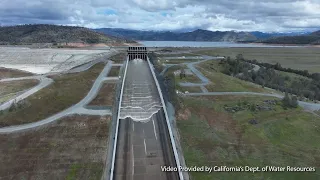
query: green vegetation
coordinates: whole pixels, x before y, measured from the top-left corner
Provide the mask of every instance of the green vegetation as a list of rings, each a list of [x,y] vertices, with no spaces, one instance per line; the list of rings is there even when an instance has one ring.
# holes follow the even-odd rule
[[[201,54],[211,55],[216,56],[216,55],[223,56],[229,56],[234,59],[238,54],[242,54],[246,59],[251,60],[256,60],[260,62],[273,64],[280,63],[283,67],[302,70],[307,70],[312,73],[320,72],[320,53],[319,48],[315,47],[296,47],[292,48],[213,48],[209,50],[208,49],[204,50],[195,50],[194,52]]]
[[[119,66],[116,66],[112,67],[108,75],[110,77],[114,77],[114,76],[118,77],[120,70],[121,67]]]
[[[15,80],[17,81],[0,82],[0,96],[7,95],[5,94],[13,93],[29,89],[29,88],[33,87],[39,83],[39,81],[37,80]]]
[[[181,68],[178,66],[174,66],[170,68],[169,68],[167,72],[165,73],[163,79],[164,77],[163,83],[165,91],[166,92],[162,92],[168,96],[168,100],[173,104],[176,110],[178,110],[180,107],[180,102],[179,97],[176,92],[176,90],[183,91],[179,85],[178,84],[177,80],[178,78],[174,75],[174,71],[178,70]]]
[[[190,93],[197,93],[202,92],[201,88],[197,86],[193,87],[183,87],[179,86],[177,90],[182,91],[180,92],[184,92],[188,91]]]
[[[98,163],[93,163],[89,164],[73,164],[69,170],[68,174],[66,178],[66,180],[75,180],[82,179],[81,172],[85,171],[89,171],[91,174],[90,179],[88,180],[97,180],[101,178],[103,172],[103,168],[102,164]]]
[[[162,58],[169,57],[180,57],[185,56],[186,58],[191,57],[198,56],[198,55],[190,53],[183,53],[175,54],[177,53],[171,54],[167,54],[163,53],[165,54],[158,54],[156,55]]]
[[[191,32],[181,32],[159,31],[144,31],[124,29],[118,30],[120,29],[106,28],[102,28],[100,29],[96,29],[97,31],[102,32],[108,34],[114,34],[118,36],[125,37],[129,39],[133,39],[145,41],[151,40],[152,41],[169,41],[167,40],[174,41],[212,41],[216,42],[221,41],[254,41],[258,39],[252,34],[247,32],[224,31],[211,31],[199,29],[195,30]],[[170,48],[165,48],[168,49]]]
[[[178,83],[201,83],[201,81],[196,75],[192,73],[193,74],[187,74],[186,71],[186,66],[182,65],[178,65],[180,66],[176,66],[180,69],[176,71],[177,74],[175,76],[177,84]]]
[[[33,87],[39,83],[38,80],[18,80],[16,81],[4,82],[0,82],[0,103],[7,102],[5,101],[9,100],[16,95],[17,92],[23,91]]]
[[[283,99],[282,98],[283,107],[286,108],[297,108],[298,106],[298,101],[296,96],[294,96],[290,97],[287,92],[286,94],[285,92],[285,95]]]
[[[21,44],[40,43],[52,43],[53,45],[57,45],[60,43],[76,43],[80,42],[92,44],[90,43],[98,43],[121,42],[126,42],[123,40],[118,38],[107,36],[89,29],[81,27],[64,26],[50,25],[38,24],[40,25],[22,25],[14,26],[0,27],[0,44],[10,44],[17,45]]]
[[[160,58],[160,63],[171,64],[178,64],[182,63],[195,62],[199,60],[196,59],[186,59],[188,58],[184,59],[169,59],[167,60],[163,58],[161,60]]]
[[[292,36],[287,36],[271,38],[266,40],[262,41],[263,43],[280,44],[318,44],[319,46],[320,42],[320,31],[318,31],[308,35]]]
[[[115,96],[115,92],[116,84],[112,83],[104,83],[99,91],[97,95],[88,105],[91,106],[91,105],[96,106],[108,106],[112,108],[113,104],[114,104]]]
[[[177,124],[179,131],[182,145],[187,166],[226,166],[231,167],[238,166],[249,166],[254,167],[275,166],[315,167],[319,167],[320,153],[320,118],[310,113],[305,112],[301,109],[285,109],[278,103],[269,103],[274,101],[273,98],[250,96],[207,96],[199,98],[190,98],[186,97],[182,99],[182,107],[177,114]],[[271,180],[286,179],[319,179],[320,175],[317,168],[317,172],[282,172],[278,173],[274,172],[214,172],[210,173],[192,172],[190,174],[192,179],[196,180],[217,179],[239,179],[244,180],[267,179]],[[232,112],[227,111],[225,107],[240,107],[244,104],[249,107],[258,105],[262,107],[266,106],[271,108],[263,108],[260,110],[248,108]]]
[[[103,69],[104,65],[103,62],[95,65],[90,69],[86,71],[74,74],[67,74],[53,77],[55,83],[39,91],[33,95],[27,98],[22,102],[24,106],[11,112],[7,111],[2,112],[0,116],[0,127],[21,124],[33,122],[41,120],[59,112],[69,107],[74,104],[78,103],[81,99],[85,97],[91,88],[93,83]]]
[[[274,65],[262,64],[263,66],[257,69],[253,69],[253,65],[245,61],[239,57],[235,60],[233,60],[228,57],[227,60],[222,60],[219,64],[223,68],[222,72],[228,75],[235,76],[243,80],[249,81],[260,85],[263,87],[267,87],[278,90],[282,92],[288,92],[296,95],[300,97],[303,96],[312,100],[320,100],[320,73],[315,73],[310,75],[307,70],[302,71],[284,68],[278,63]],[[283,74],[278,71],[289,71],[290,73]],[[293,72],[300,76],[292,75]],[[260,63],[257,64],[261,65]]]
[[[254,84],[224,74],[220,72],[220,67],[218,62],[216,61],[213,61],[209,62],[205,62],[198,65],[197,67],[201,72],[203,74],[211,81],[211,83],[205,86],[208,90],[210,92],[219,92],[223,91],[236,92],[246,91],[247,92],[270,92],[270,90],[262,88],[263,87]]]

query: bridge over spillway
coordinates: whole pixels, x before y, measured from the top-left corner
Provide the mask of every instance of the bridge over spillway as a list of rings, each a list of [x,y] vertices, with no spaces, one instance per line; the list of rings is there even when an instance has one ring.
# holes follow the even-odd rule
[[[166,172],[162,171],[161,167],[179,167],[180,164],[165,105],[159,85],[153,70],[153,67],[148,58],[148,53],[146,47],[129,47],[127,52],[128,54],[125,64],[125,68],[121,91],[115,137],[115,143],[113,151],[111,172],[109,178],[112,180],[131,180],[135,179],[142,180],[183,180],[182,172],[178,171],[170,172]]]
[[[129,47],[127,51],[127,55],[129,59],[129,61],[136,59],[140,59],[147,60],[147,48],[145,47]]]

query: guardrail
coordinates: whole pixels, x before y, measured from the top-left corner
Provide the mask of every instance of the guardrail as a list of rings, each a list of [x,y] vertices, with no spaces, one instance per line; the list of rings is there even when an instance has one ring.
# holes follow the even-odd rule
[[[123,79],[122,82],[120,93],[119,105],[118,107],[116,123],[116,129],[114,142],[114,146],[112,155],[112,159],[110,173],[109,179],[112,180],[113,180],[115,165],[115,160],[117,145],[118,134],[119,126],[119,118],[121,105],[123,93],[124,86],[126,74],[127,72],[128,60],[129,62],[128,56],[126,60],[126,61],[124,74],[122,78]]]
[[[147,61],[152,74],[158,91],[160,96],[161,102],[163,105],[163,109],[165,116],[165,117],[167,124],[170,137],[172,147],[174,154],[175,159],[178,170],[178,172],[180,180],[184,180],[184,177],[182,173],[179,168],[181,165],[177,151],[177,149],[173,135],[170,122],[168,116],[166,107],[163,96],[161,90],[160,86],[156,77],[153,67],[150,62],[148,57],[147,56]]]

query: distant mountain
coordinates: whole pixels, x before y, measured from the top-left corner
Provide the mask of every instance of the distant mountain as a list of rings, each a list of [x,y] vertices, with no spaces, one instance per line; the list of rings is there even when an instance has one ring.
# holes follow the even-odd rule
[[[294,36],[308,34],[305,32],[279,32],[281,33],[277,32],[271,32],[267,33],[258,31],[254,31],[250,32],[250,33],[259,39],[263,40],[264,39],[272,38],[273,37],[290,36]]]
[[[317,31],[312,33],[304,35],[291,36],[275,37],[262,41],[263,43],[278,44],[308,44],[319,45],[320,43],[320,31]]]
[[[169,31],[146,31],[134,30],[115,28],[103,28],[99,29],[95,29],[95,31],[114,36],[122,38],[127,38],[132,40],[149,41],[214,41],[219,42],[223,41],[228,42],[258,42],[278,44],[319,44],[320,31],[311,33],[301,32],[286,32],[280,33],[276,32],[266,33],[258,31],[247,32],[225,31],[211,31],[199,29],[189,32],[177,31],[173,32]]]
[[[39,24],[35,25],[24,25],[12,26],[0,27],[0,44],[17,44],[40,43],[80,43],[78,42],[91,44],[94,43],[115,43],[128,42],[125,39],[117,37],[109,36],[92,30],[87,28],[79,27],[50,25]]]
[[[203,30],[199,29],[191,32],[182,32],[160,31],[145,31],[133,30],[113,28],[103,28],[99,29],[95,29],[95,31],[114,36],[124,38],[128,38],[133,40],[150,41],[227,41],[231,42],[246,41],[250,41],[250,42],[258,40],[255,36],[248,32],[223,31],[213,31]]]
[[[310,35],[319,36],[320,36],[320,30],[319,30],[317,31],[316,31],[310,34]]]

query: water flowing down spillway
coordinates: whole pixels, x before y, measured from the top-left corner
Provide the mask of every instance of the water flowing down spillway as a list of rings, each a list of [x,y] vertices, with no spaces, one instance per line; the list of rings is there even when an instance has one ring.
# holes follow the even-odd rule
[[[162,107],[160,97],[147,61],[140,59],[135,59],[128,62],[127,73],[125,79],[124,87],[123,92],[123,96],[120,109],[120,119],[124,119],[129,117],[135,121],[146,122],[151,118],[153,114],[157,113],[160,109]]]

